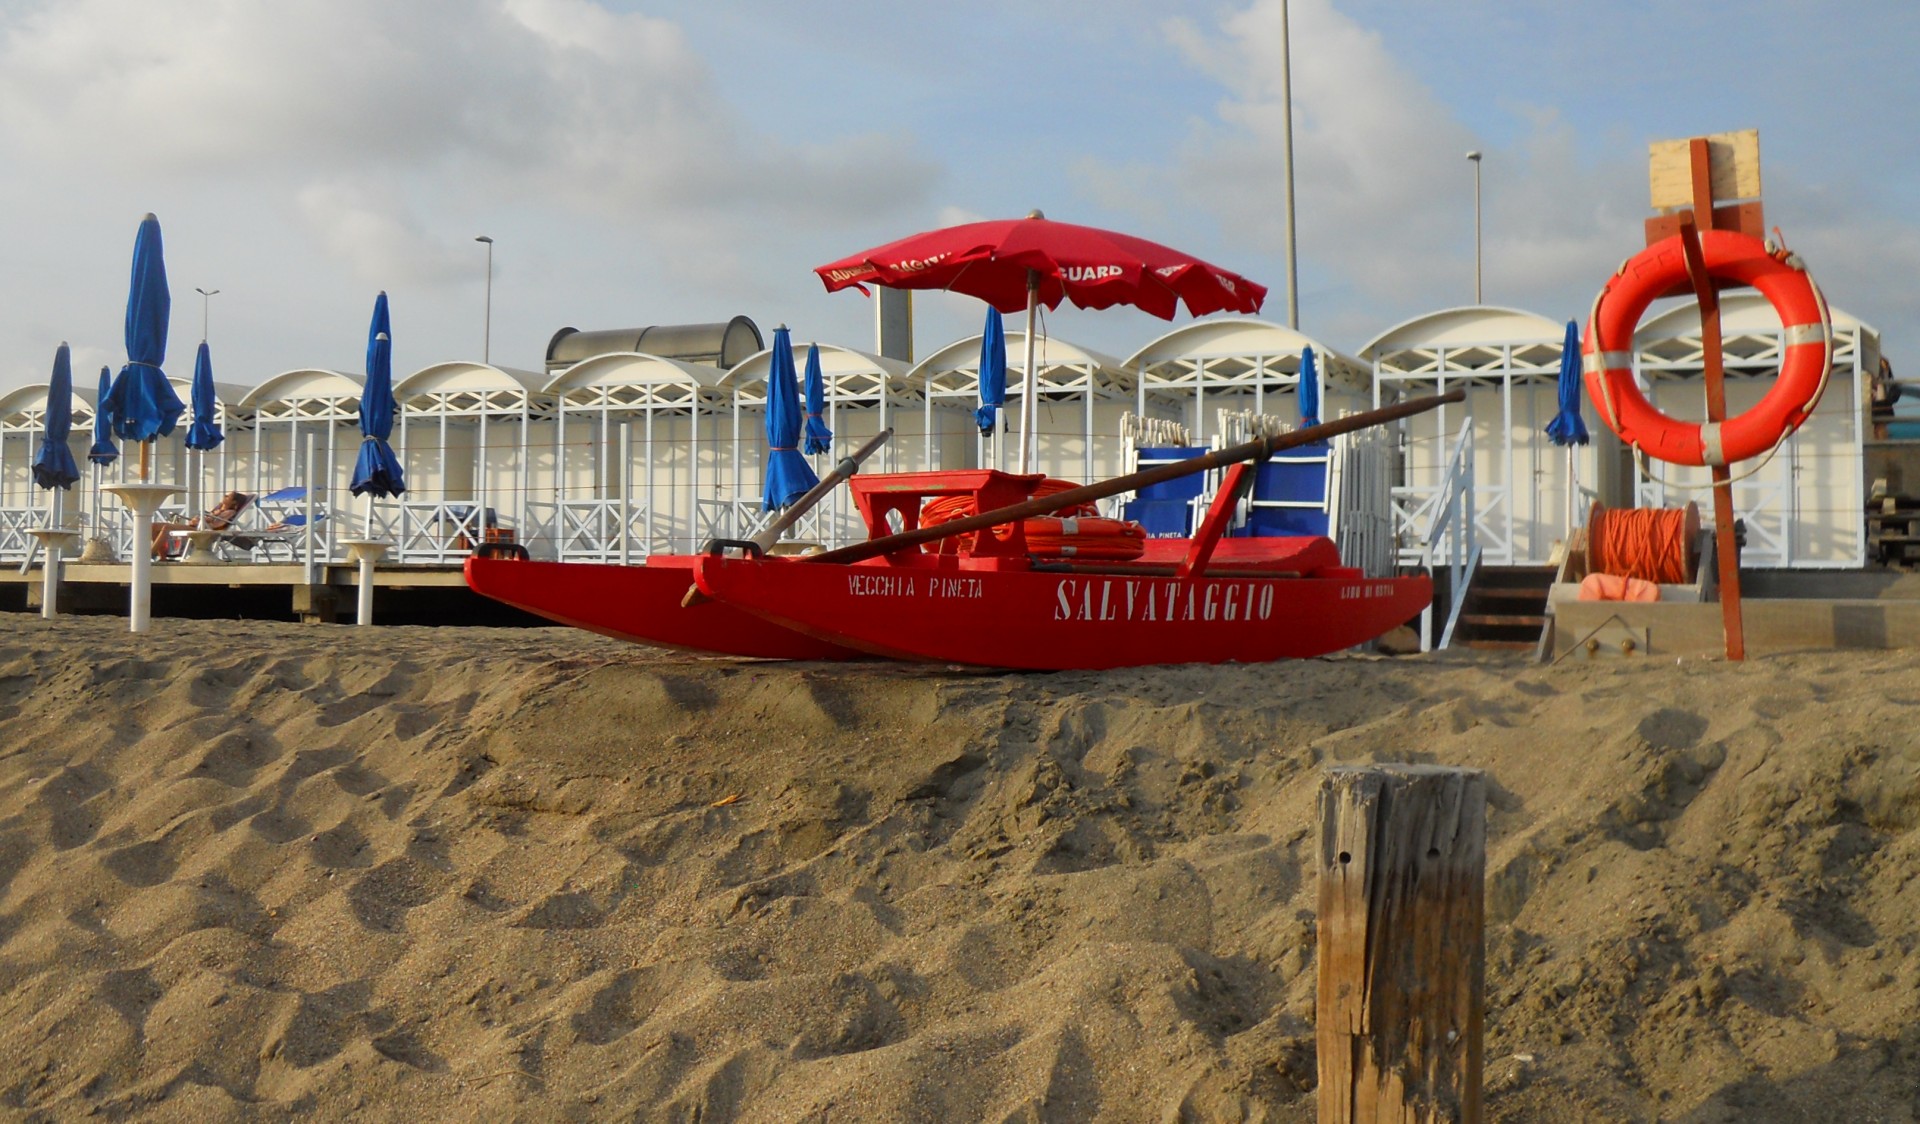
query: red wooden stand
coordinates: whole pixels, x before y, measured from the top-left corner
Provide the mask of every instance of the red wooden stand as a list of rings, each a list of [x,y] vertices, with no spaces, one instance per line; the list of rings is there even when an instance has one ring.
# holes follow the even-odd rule
[[[1696,137],[1689,141],[1693,196],[1692,213],[1679,216],[1678,230],[1693,290],[1700,309],[1707,422],[1723,423],[1727,416],[1720,312],[1715,284],[1707,273],[1698,230],[1720,228],[1740,229],[1762,223],[1758,202],[1716,212],[1712,199],[1708,139]],[[1745,648],[1730,467],[1723,464],[1711,466],[1719,583],[1728,660],[1744,660]],[[1649,242],[1654,241],[1654,221],[1648,223]],[[1672,235],[1671,225],[1660,231],[1661,238]],[[1717,226],[1724,215],[1730,221]]]

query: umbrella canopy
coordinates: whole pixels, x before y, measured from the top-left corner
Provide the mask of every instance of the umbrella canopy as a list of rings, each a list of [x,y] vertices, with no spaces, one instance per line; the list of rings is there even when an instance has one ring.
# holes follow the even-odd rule
[[[1584,445],[1589,442],[1589,434],[1581,415],[1581,395],[1582,367],[1579,331],[1576,322],[1568,321],[1558,377],[1558,412],[1544,429],[1554,444],[1563,446]]]
[[[1002,314],[998,308],[988,306],[982,338],[978,383],[981,405],[975,412],[975,418],[983,435],[991,434],[995,428],[998,411],[1005,405],[1007,371],[1005,338]]]
[[[1170,320],[1181,302],[1195,316],[1221,311],[1256,313],[1267,295],[1265,287],[1171,248],[1128,235],[1036,217],[972,223],[919,233],[815,269],[829,291],[870,283],[908,289],[945,289],[977,297],[1004,312],[1021,311],[1028,303],[1029,270],[1037,277],[1037,302],[1052,310],[1063,298],[1082,308],[1100,309],[1126,304]]]
[[[780,509],[792,503],[818,483],[818,479],[799,451],[802,415],[798,382],[792,354],[789,330],[783,325],[775,330],[767,389],[766,431],[769,447],[763,494],[763,508],[769,511]]]
[[[1302,425],[1308,427],[1320,424],[1320,382],[1315,354],[1311,346],[1303,348],[1298,381],[1298,405]]]
[[[43,489],[68,488],[79,479],[79,471],[69,446],[72,418],[72,383],[69,347],[64,341],[57,349],[49,385],[43,440],[32,465],[32,473],[36,484]]]
[[[111,384],[111,369],[103,365],[100,374],[93,428],[93,438],[88,454],[89,459],[94,465],[106,466],[118,459],[119,452],[112,439],[112,413],[109,403]]]
[[[390,318],[387,294],[382,292],[377,295],[370,327],[365,369],[366,379],[360,399],[360,423],[363,439],[351,483],[353,495],[372,495],[391,498],[405,494],[407,490],[403,469],[389,444],[396,408],[392,390]]]
[[[185,408],[162,373],[170,314],[170,294],[166,278],[160,226],[151,212],[143,218],[136,238],[125,330],[128,361],[112,384],[109,396],[114,433],[124,440],[146,442],[172,432]]]
[[[805,453],[811,456],[830,452],[833,435],[824,418],[825,404],[824,378],[820,362],[818,347],[816,343],[809,346],[803,381],[805,408]]]
[[[209,344],[203,340],[198,347],[190,395],[192,421],[185,440],[186,448],[201,451],[211,450],[224,442],[224,433],[216,422],[217,398],[211,365]]]

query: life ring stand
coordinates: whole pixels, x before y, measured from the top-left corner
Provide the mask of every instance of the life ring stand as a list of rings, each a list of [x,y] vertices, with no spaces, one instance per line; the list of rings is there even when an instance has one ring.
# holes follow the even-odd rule
[[[1632,376],[1632,342],[1641,317],[1654,299],[1688,288],[1688,274],[1680,235],[1664,238],[1624,263],[1596,297],[1583,344],[1584,383],[1603,421],[1624,443],[1650,457],[1678,465],[1725,465],[1757,456],[1775,448],[1802,425],[1822,396],[1831,371],[1832,329],[1828,303],[1798,257],[1750,235],[1728,230],[1708,230],[1698,233],[1707,272],[1714,280],[1755,287],[1772,305],[1784,326],[1785,356],[1777,379],[1755,406],[1719,424],[1683,421],[1662,413],[1649,402]]]

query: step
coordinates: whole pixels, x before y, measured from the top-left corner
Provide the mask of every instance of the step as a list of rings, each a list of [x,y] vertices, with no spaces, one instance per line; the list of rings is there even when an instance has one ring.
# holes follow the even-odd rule
[[[1529,627],[1537,630],[1544,627],[1546,620],[1545,615],[1519,614],[1483,614],[1463,613],[1459,619],[1460,623],[1480,627]]]
[[[1533,651],[1537,646],[1537,641],[1529,640],[1510,640],[1468,639],[1458,642],[1457,646],[1478,650],[1519,651]]]
[[[1476,585],[1470,588],[1469,595],[1507,601],[1529,601],[1544,604],[1550,592],[1548,587],[1532,588],[1504,587],[1484,587]]]

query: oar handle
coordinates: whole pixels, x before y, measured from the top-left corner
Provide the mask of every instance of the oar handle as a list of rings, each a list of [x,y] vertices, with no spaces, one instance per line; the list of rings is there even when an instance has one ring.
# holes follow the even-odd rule
[[[887,428],[879,432],[846,457],[839,461],[831,472],[784,510],[765,528],[751,539],[763,552],[769,550],[785,530],[820,502],[839,484],[857,473],[862,463],[885,444],[893,434],[893,429]]]
[[[818,563],[850,563],[957,535],[1015,522],[1246,460],[1264,461],[1276,452],[1423,413],[1444,404],[1464,401],[1464,390],[1456,389],[1444,394],[1419,398],[1278,435],[1271,436],[1138,472],[932,526],[918,528],[806,557],[804,561]]]

